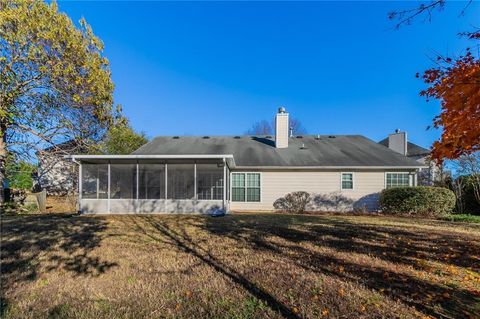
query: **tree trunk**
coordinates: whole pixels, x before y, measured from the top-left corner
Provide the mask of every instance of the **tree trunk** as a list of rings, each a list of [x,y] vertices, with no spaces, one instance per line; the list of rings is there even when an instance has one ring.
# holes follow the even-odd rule
[[[7,152],[6,147],[6,129],[2,124],[0,134],[0,206],[4,203],[5,199],[4,187],[5,173],[5,168]]]

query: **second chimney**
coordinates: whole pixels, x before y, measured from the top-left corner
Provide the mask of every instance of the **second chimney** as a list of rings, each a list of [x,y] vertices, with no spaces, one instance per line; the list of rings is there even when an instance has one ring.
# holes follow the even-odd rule
[[[276,113],[275,122],[275,144],[276,148],[288,148],[289,132],[289,115],[286,111],[284,107],[279,107],[277,115]]]
[[[394,151],[395,151],[405,156],[407,155],[407,133],[405,132],[401,132],[398,128],[393,134],[389,134],[388,139],[388,147]]]

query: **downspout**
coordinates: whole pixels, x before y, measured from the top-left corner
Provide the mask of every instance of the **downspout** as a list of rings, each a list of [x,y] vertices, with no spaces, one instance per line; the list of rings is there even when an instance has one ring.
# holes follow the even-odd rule
[[[223,158],[223,210],[225,214],[226,212],[226,160],[227,159]]]

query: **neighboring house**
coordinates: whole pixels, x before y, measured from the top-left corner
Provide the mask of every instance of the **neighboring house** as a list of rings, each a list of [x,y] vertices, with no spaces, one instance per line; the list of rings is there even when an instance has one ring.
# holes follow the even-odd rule
[[[78,177],[78,170],[76,165],[69,160],[65,159],[65,155],[75,152],[79,149],[78,145],[73,141],[68,141],[63,143],[55,145],[37,152],[38,164],[38,179],[41,189],[45,189],[48,195],[66,195],[70,192],[76,192]]]
[[[80,164],[80,211],[87,213],[188,213],[192,212],[207,213],[215,210],[236,211],[269,211],[274,209],[273,204],[278,198],[295,191],[305,191],[311,193],[312,199],[307,209],[314,211],[344,211],[365,207],[370,210],[378,209],[379,192],[385,188],[401,186],[416,185],[417,171],[424,165],[360,135],[345,135],[289,136],[288,115],[283,107],[276,115],[275,136],[185,136],[157,137],[130,155],[71,155],[71,159]]]
[[[407,157],[415,160],[426,167],[420,169],[418,173],[418,185],[431,185],[441,180],[441,169],[434,161],[430,159],[430,150],[408,141],[407,132],[401,132],[398,129],[386,138],[380,141],[379,144],[383,145]]]

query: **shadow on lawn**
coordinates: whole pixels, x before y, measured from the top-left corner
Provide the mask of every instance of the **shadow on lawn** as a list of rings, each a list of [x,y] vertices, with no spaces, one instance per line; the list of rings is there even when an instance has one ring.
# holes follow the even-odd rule
[[[91,256],[90,252],[99,245],[104,236],[104,231],[107,227],[106,220],[98,218],[75,217],[71,215],[47,215],[43,214],[36,216],[20,217],[16,216],[8,217],[2,216],[1,229],[1,241],[0,248],[2,252],[1,261],[1,267],[2,291],[14,282],[35,280],[40,267],[44,267],[48,271],[59,269],[64,269],[76,275],[89,275],[96,276],[117,265],[111,262],[103,261],[98,257]]]
[[[279,301],[273,296],[250,281],[244,276],[233,268],[218,259],[207,250],[201,247],[202,240],[192,239],[186,232],[185,224],[178,219],[174,227],[171,227],[160,219],[149,216],[143,218],[146,224],[154,228],[158,232],[153,234],[143,226],[139,224],[137,218],[132,218],[131,220],[137,230],[142,232],[146,236],[154,240],[171,246],[195,257],[214,269],[216,271],[244,288],[249,293],[253,296],[262,301],[271,309],[286,318],[299,318],[294,312]],[[183,219],[181,221],[190,222],[192,220]],[[201,224],[194,224],[198,227]]]
[[[474,316],[480,302],[480,298],[470,291],[453,286],[441,285],[406,273],[390,271],[371,265],[351,262],[333,254],[322,253],[303,247],[302,242],[333,249],[337,252],[366,255],[387,261],[399,266],[408,266],[429,272],[428,266],[419,265],[416,258],[425,261],[441,262],[447,265],[467,267],[479,272],[480,243],[461,235],[438,230],[422,230],[404,227],[393,227],[350,222],[336,218],[306,216],[268,215],[236,215],[220,219],[207,219],[206,229],[216,235],[229,237],[256,250],[261,250],[280,255],[284,258],[288,259],[307,270],[325,274],[368,287],[411,306],[429,315],[452,318]],[[272,235],[284,240],[281,244],[270,242]]]

